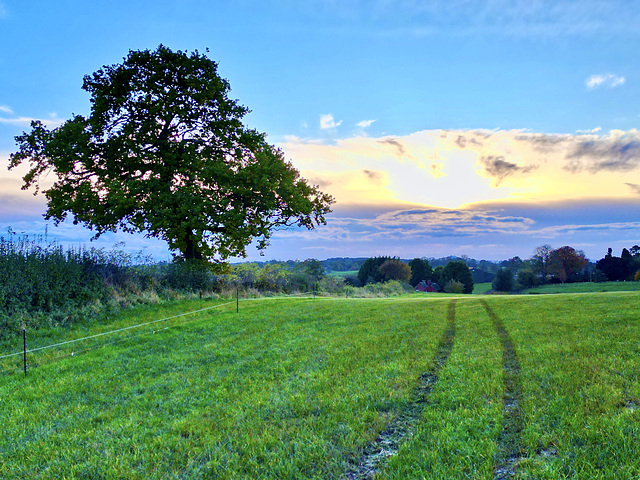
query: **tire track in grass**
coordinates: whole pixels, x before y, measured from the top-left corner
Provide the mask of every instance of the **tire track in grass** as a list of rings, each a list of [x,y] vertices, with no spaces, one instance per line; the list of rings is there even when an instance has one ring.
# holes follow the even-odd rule
[[[387,426],[374,441],[363,448],[357,464],[352,463],[347,469],[346,478],[350,480],[362,480],[371,479],[386,462],[389,457],[396,455],[402,442],[410,438],[415,431],[415,427],[419,420],[422,412],[427,405],[429,396],[438,379],[439,372],[446,364],[453,347],[456,333],[455,316],[455,308],[456,300],[454,299],[448,304],[447,319],[447,327],[441,338],[432,363],[434,367],[420,376],[419,383],[413,394],[413,399]]]
[[[521,437],[524,421],[522,408],[523,398],[522,387],[520,377],[520,367],[514,345],[502,322],[485,300],[479,300],[491,320],[502,345],[503,353],[502,361],[504,372],[503,381],[504,385],[503,408],[503,429],[497,440],[497,450],[495,460],[494,480],[505,480],[515,477],[517,464],[524,456],[524,450]]]

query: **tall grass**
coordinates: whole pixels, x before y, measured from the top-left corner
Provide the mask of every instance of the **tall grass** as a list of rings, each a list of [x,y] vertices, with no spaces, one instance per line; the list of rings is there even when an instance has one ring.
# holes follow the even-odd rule
[[[40,238],[18,237],[11,236],[8,238],[0,237],[0,338],[9,335],[22,326],[34,327],[66,325],[80,317],[95,314],[96,307],[105,301],[108,292],[106,280],[116,281],[120,271],[117,265],[107,262],[101,252],[94,250],[82,250],[64,249],[55,243],[47,244]]]
[[[184,298],[188,294],[194,292],[211,292],[217,285],[215,278],[210,272],[183,264],[150,265],[143,263],[150,261],[140,255],[132,256],[116,249],[111,250],[79,248],[66,248],[55,242],[49,242],[46,237],[17,236],[10,231],[8,237],[0,237],[0,342],[14,336],[21,328],[36,329],[67,327],[79,323],[87,323],[131,305],[141,303],[156,303],[164,299]]]
[[[16,236],[11,230],[8,237],[0,237],[0,341],[15,337],[21,328],[36,329],[65,327],[82,322],[92,322],[122,308],[141,303],[154,303],[191,297],[209,298],[232,297],[238,293],[242,298],[308,292],[325,295],[336,294],[352,297],[385,297],[403,295],[406,287],[395,281],[356,288],[346,286],[342,278],[329,275],[318,277],[309,273],[307,262],[259,265],[248,263],[231,266],[223,274],[214,272],[210,265],[199,262],[176,261],[171,263],[154,264],[140,255],[134,257],[116,249],[111,250],[78,248],[65,249],[60,245],[43,237]]]

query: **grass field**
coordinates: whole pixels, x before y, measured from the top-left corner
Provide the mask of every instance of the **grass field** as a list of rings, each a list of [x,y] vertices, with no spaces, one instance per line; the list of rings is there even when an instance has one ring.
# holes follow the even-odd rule
[[[493,288],[491,283],[475,283],[474,286],[473,294],[482,294],[487,292]]]
[[[558,284],[551,284],[543,285],[523,290],[523,293],[539,294],[572,293],[584,293],[607,292],[640,291],[640,282],[603,282],[599,283],[591,282],[578,283]]]
[[[341,277],[346,277],[350,276],[357,277],[359,271],[358,270],[355,270],[351,271],[329,271],[328,274],[329,275]]]
[[[185,302],[127,312],[109,324],[65,333],[65,340],[160,319],[190,310],[197,313],[31,354],[28,376],[20,374],[21,356],[0,360],[0,370],[13,369],[14,373],[0,376],[0,478],[236,478],[305,479],[309,478],[542,479],[640,479],[640,459],[637,452],[640,429],[640,297],[635,293],[601,293],[580,295],[419,297],[396,299],[268,299],[242,302],[238,314],[234,305],[209,302]],[[59,332],[30,332],[34,346],[60,341]]]

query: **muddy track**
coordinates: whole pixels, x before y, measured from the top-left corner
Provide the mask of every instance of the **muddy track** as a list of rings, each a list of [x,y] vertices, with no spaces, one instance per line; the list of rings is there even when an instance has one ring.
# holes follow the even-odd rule
[[[454,344],[456,330],[455,319],[455,299],[448,304],[447,321],[447,327],[441,338],[430,370],[421,374],[418,384],[414,391],[412,400],[387,426],[376,439],[363,449],[358,462],[350,465],[344,478],[351,480],[360,480],[371,479],[386,462],[389,457],[396,455],[401,444],[412,436],[422,412],[428,403],[429,396],[433,387],[437,383],[440,370],[446,365]]]
[[[497,450],[495,460],[494,480],[505,480],[514,477],[517,464],[523,457],[525,452],[522,444],[523,416],[522,408],[523,400],[522,386],[520,379],[520,367],[514,345],[509,335],[501,321],[485,300],[479,300],[491,320],[502,345],[503,353],[502,361],[504,372],[503,381],[504,385],[503,410],[503,429],[497,441]]]

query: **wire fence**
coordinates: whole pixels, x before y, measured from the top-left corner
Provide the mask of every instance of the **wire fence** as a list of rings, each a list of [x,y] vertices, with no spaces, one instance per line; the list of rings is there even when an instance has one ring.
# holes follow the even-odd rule
[[[87,352],[133,339],[145,335],[152,334],[191,322],[200,319],[201,317],[184,320],[189,316],[214,310],[230,305],[237,305],[237,300],[234,300],[204,308],[124,327],[119,328],[95,334],[29,349],[25,348],[21,351],[0,355],[0,375],[6,375],[14,373],[21,368],[27,371],[27,358],[29,358],[28,367],[31,369],[43,364],[53,362],[68,357],[82,354]],[[111,340],[103,341],[107,336],[116,336],[124,332],[128,333]],[[175,321],[180,320],[163,328],[155,329],[160,324]],[[36,359],[33,354],[40,354]],[[132,335],[130,332],[140,330]],[[92,343],[97,339],[101,340]]]
[[[0,355],[0,376],[11,375],[22,369],[26,375],[28,369],[36,368],[41,365],[46,364],[108,346],[131,340],[138,337],[155,333],[182,325],[200,319],[200,316],[186,321],[186,317],[231,305],[235,305],[238,312],[240,298],[237,294],[235,300],[191,311],[154,320],[68,340],[28,349],[26,331],[23,329],[24,339],[24,347],[21,351]],[[242,298],[242,302],[286,299],[305,299],[325,298],[338,299],[340,295],[315,291],[286,295],[268,296],[253,298]],[[160,324],[176,320],[179,321],[165,326],[163,328],[154,328]],[[115,336],[126,332],[126,334],[110,340],[104,341],[108,336]]]

